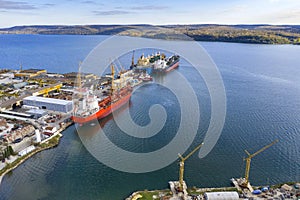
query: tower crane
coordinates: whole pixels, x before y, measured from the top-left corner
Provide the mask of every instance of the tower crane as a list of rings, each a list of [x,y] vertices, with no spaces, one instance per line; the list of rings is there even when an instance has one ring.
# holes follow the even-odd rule
[[[249,182],[249,175],[251,159],[260,153],[272,146],[278,142],[278,139],[274,141],[268,145],[262,148],[256,152],[252,154],[250,154],[246,149],[245,151],[248,156],[245,160],[246,160],[245,179],[246,180],[241,183],[241,186],[247,187]]]
[[[180,154],[178,154],[178,155],[181,160],[179,164],[180,165],[179,176],[179,190],[182,191],[183,191],[183,184],[184,168],[184,164],[185,160],[186,160],[192,155],[199,149],[201,148],[201,146],[205,143],[202,143],[200,144],[185,157],[184,157]]]

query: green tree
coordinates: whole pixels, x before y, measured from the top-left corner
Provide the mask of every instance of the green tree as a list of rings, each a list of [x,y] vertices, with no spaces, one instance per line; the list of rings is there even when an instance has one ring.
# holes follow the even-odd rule
[[[1,153],[0,151],[0,160],[3,160],[5,158],[3,150]]]
[[[5,158],[9,158],[8,157],[7,149],[4,149],[3,154]]]
[[[9,158],[11,154],[9,150],[9,149],[8,145],[5,150],[6,156],[6,158]]]
[[[10,154],[11,155],[15,155],[15,153],[12,147],[13,146],[8,146],[8,150]]]
[[[300,42],[300,38],[298,38],[294,40],[294,44],[298,44],[299,46]]]

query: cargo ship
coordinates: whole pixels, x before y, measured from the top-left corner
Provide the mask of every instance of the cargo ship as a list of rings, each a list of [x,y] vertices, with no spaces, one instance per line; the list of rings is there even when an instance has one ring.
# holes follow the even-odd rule
[[[179,65],[180,56],[178,55],[173,55],[167,58],[165,54],[158,52],[157,53],[150,56],[149,54],[146,58],[143,53],[138,60],[136,64],[134,64],[134,52],[133,55],[131,68],[137,70],[143,70],[147,72],[148,74],[152,74],[154,72],[169,72],[178,67]]]
[[[82,125],[97,119],[101,119],[109,115],[123,106],[129,101],[131,96],[132,90],[130,83],[125,80],[121,80],[122,78],[121,76],[118,80],[114,80],[114,71],[112,67],[112,75],[111,73],[112,81],[111,86],[108,90],[108,92],[104,91],[100,92],[96,92],[91,89],[79,87],[75,92],[74,108],[72,119],[75,123]],[[99,93],[103,94],[104,92],[108,95],[99,95]]]
[[[148,55],[146,58],[143,53],[138,59],[136,64],[135,65],[134,58],[134,52],[133,50],[132,62],[130,68],[135,71],[139,72],[137,73],[144,72],[145,72],[149,74],[152,74],[153,66],[151,62],[150,64],[150,58],[152,58]]]
[[[154,72],[169,72],[173,70],[179,66],[180,55],[173,55],[168,58],[160,59],[154,63],[154,69],[153,67]],[[162,58],[165,56],[161,56]]]

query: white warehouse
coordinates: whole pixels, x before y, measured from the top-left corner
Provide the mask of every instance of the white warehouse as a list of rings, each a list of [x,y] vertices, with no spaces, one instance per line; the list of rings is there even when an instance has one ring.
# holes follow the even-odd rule
[[[65,100],[49,98],[33,96],[30,96],[23,99],[23,104],[29,106],[33,106],[41,108],[39,109],[53,110],[51,111],[65,112],[65,113],[69,112],[73,110],[73,103],[74,102]]]
[[[205,195],[204,196],[206,200],[239,200],[239,196],[237,192],[207,192],[203,194]]]

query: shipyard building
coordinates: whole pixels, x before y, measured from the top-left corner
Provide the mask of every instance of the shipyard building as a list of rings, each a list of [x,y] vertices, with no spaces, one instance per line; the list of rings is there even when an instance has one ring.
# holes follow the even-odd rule
[[[237,192],[208,192],[204,193],[205,200],[239,200],[239,196]]]
[[[44,69],[30,69],[26,70],[21,70],[13,76],[17,77],[26,78],[30,78],[42,75],[46,75],[47,71]]]
[[[41,109],[50,110],[54,111],[67,113],[72,111],[73,109],[73,103],[74,102],[65,100],[49,98],[34,96],[30,96],[23,99],[23,104],[27,106],[32,106],[37,107]]]

